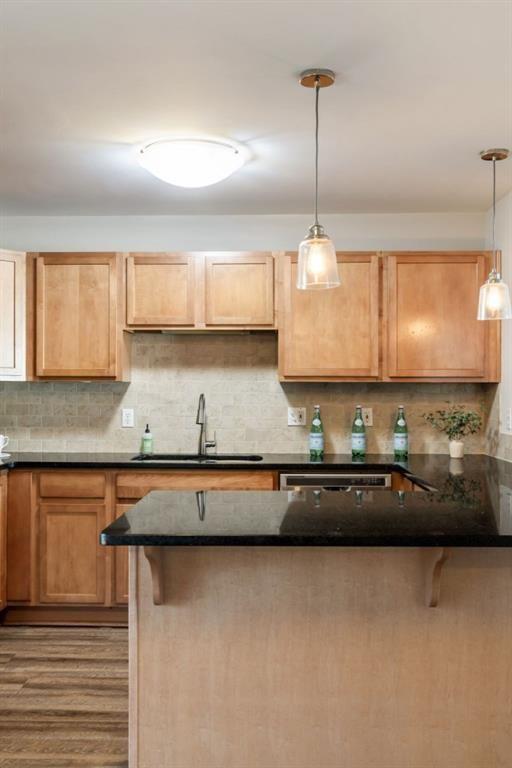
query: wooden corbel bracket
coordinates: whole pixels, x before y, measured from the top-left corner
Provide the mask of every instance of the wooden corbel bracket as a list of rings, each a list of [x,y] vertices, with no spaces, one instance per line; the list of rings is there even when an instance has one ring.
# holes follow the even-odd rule
[[[144,554],[149,564],[151,572],[153,597],[153,605],[162,605],[164,602],[164,570],[162,548],[160,547],[146,546],[144,549]]]
[[[425,598],[427,607],[437,607],[440,599],[441,577],[442,570],[445,563],[449,556],[449,550],[439,546],[428,551],[428,559],[426,577],[426,587]]]

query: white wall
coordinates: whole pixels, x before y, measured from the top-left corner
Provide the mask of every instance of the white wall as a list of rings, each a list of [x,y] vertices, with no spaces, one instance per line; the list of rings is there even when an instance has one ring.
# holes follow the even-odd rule
[[[512,292],[512,192],[510,192],[496,204],[496,247],[502,251],[502,274]],[[502,326],[502,381],[499,392],[500,400],[500,432],[504,434],[512,434],[512,430],[507,423],[508,410],[512,408],[512,321],[503,321]],[[487,216],[487,246],[491,248],[492,238],[491,230],[492,226],[492,209]]]
[[[267,250],[296,249],[311,223],[311,215],[249,215],[245,216],[85,216],[39,217],[24,216],[0,218],[0,247],[18,250],[147,250]],[[326,214],[320,219],[339,250],[390,249],[479,249],[485,247],[485,213],[412,213],[408,214]]]

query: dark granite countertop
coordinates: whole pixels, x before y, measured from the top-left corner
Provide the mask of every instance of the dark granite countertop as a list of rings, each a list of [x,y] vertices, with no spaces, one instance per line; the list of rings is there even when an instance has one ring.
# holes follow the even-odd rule
[[[305,454],[262,454],[262,461],[196,461],[142,462],[132,461],[133,453],[14,453],[0,464],[8,469],[89,469],[158,470],[179,469],[277,471],[317,472],[336,471],[398,471],[427,490],[402,494],[376,489],[365,493],[323,491],[319,497],[310,492],[295,497],[286,492],[207,492],[205,520],[199,521],[196,493],[153,492],[102,533],[102,542],[116,545],[165,543],[170,545],[191,544],[343,545],[436,546],[512,546],[512,464],[483,455],[469,455],[463,460],[450,460],[447,455],[412,454],[407,463],[397,464],[390,455],[368,455],[364,463],[352,463],[350,455],[327,455],[322,463],[311,462]]]
[[[100,542],[105,545],[182,546],[395,546],[512,547],[512,489],[505,489],[501,502],[499,497],[494,499],[484,477],[466,482],[459,476],[453,484],[438,491],[400,493],[386,490],[358,491],[296,491],[189,492],[153,491],[102,532]]]
[[[399,470],[420,483],[428,490],[402,493],[384,490],[358,492],[322,491],[318,494],[312,491],[203,492],[195,493],[156,491],[149,494],[102,533],[102,544],[174,546],[180,545],[303,546],[425,546],[512,547],[512,464],[483,456],[468,456],[462,461],[453,462],[446,456],[412,455],[407,465],[395,465],[390,457],[370,457],[366,463],[357,465],[362,469]],[[268,459],[272,468],[311,469],[313,465],[296,456]],[[321,470],[355,468],[347,457],[332,457],[317,467]]]
[[[137,453],[112,452],[108,453],[54,453],[14,452],[0,461],[0,465],[9,468],[121,468],[161,470],[183,468],[196,468],[218,470],[248,469],[252,470],[293,469],[327,468],[332,470],[353,468],[359,466],[369,469],[391,467],[395,465],[392,455],[373,454],[368,456],[365,462],[355,464],[352,460],[350,454],[327,454],[323,462],[311,462],[308,454],[289,453],[279,454],[259,453],[261,461],[242,461],[235,459],[228,461],[217,461],[214,453],[204,460],[191,459],[183,460],[155,461],[148,459],[143,461],[133,460]],[[419,460],[422,467],[425,460],[431,457],[426,454],[411,455],[411,464]]]
[[[483,455],[468,455],[461,464],[460,460],[450,461],[447,454],[412,454],[407,463],[396,463],[392,455],[378,454],[369,454],[364,462],[352,462],[350,454],[327,454],[323,462],[311,462],[307,454],[286,453],[282,454],[261,454],[262,461],[216,461],[214,454],[207,460],[133,461],[134,453],[71,453],[14,453],[0,461],[0,468],[15,469],[41,469],[46,468],[95,469],[93,468],[144,470],[193,469],[229,471],[236,469],[255,471],[267,470],[318,471],[353,471],[357,469],[365,471],[398,471],[423,485],[436,487],[450,477],[450,467],[454,471],[463,471],[467,479],[477,474],[508,477],[512,474],[512,463],[502,461]]]

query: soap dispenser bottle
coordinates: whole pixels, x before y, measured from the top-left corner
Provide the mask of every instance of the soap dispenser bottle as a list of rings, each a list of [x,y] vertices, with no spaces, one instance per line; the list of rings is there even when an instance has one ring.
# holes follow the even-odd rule
[[[149,428],[149,424],[146,424],[146,427],[142,437],[141,446],[141,453],[145,455],[153,453],[153,436]]]

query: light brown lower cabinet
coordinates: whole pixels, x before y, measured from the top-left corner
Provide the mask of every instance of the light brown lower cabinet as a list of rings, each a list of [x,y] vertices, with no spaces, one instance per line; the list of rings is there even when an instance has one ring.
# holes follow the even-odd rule
[[[129,551],[127,547],[120,547],[112,549],[114,562],[114,572],[113,576],[114,580],[113,599],[116,605],[128,605],[128,573]],[[116,513],[115,518],[119,517],[132,508],[133,503],[116,504]]]
[[[105,504],[79,503],[74,500],[70,502],[48,503],[41,503],[39,507],[39,566],[40,602],[56,604],[92,604],[101,605],[105,603],[106,576],[106,551],[98,545],[99,535],[107,523],[107,513]]]
[[[0,612],[6,607],[7,601],[7,592],[6,588],[7,580],[7,489],[7,472],[0,472]]]
[[[126,511],[151,490],[237,490],[274,489],[276,485],[275,473],[266,471],[205,471],[195,470],[129,471],[71,470],[13,470],[5,476],[0,474],[0,548],[2,544],[2,504],[9,487],[7,559],[0,557],[0,581],[3,562],[7,572],[7,608],[32,621],[31,614],[45,616],[45,623],[81,620],[76,611],[91,611],[92,621],[110,623],[115,609],[123,615],[128,598],[128,550],[99,546],[100,531]]]

